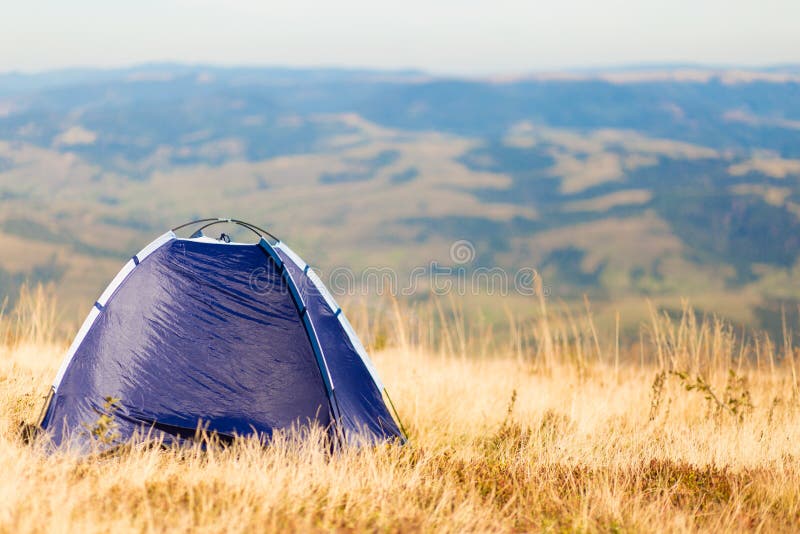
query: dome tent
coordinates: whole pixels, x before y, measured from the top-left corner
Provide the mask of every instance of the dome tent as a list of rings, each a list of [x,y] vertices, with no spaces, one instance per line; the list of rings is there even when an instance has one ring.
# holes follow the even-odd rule
[[[345,316],[315,272],[286,245],[267,232],[242,221],[227,219],[205,219],[171,229],[133,256],[98,299],[73,341],[54,381],[40,421],[40,429],[49,435],[54,446],[86,450],[96,445],[98,436],[117,445],[138,434],[160,435],[166,443],[193,437],[199,427],[224,438],[254,434],[267,439],[273,431],[313,423],[325,427],[336,444],[405,440],[383,399],[385,390],[365,350]],[[258,235],[258,243],[236,243],[223,233],[218,240],[204,236],[203,229],[222,223],[236,224]],[[198,228],[189,238],[178,237],[177,231]]]

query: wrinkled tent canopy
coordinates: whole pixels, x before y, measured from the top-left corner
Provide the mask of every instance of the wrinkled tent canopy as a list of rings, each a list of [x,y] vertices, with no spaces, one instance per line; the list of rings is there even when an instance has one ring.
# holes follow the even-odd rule
[[[118,445],[138,433],[161,436],[166,443],[193,437],[199,427],[223,437],[255,435],[267,438],[276,430],[315,423],[327,429],[335,443],[371,443],[404,438],[384,401],[385,390],[361,342],[319,277],[287,246],[251,224],[225,219],[212,219],[188,238],[177,237],[177,227],[158,238],[132,258],[98,299],[71,346],[56,377],[40,425],[55,446],[88,450],[101,437]],[[235,222],[257,233],[259,241],[253,245],[204,237],[202,228],[223,222]]]

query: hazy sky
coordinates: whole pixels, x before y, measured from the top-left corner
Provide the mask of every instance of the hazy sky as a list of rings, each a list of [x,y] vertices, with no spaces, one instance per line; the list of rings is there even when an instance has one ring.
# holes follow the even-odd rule
[[[405,0],[390,2],[375,0],[141,0],[122,2],[111,0],[10,0],[3,5],[0,20],[0,71],[80,66],[116,66],[153,61],[174,61],[243,64],[355,66],[386,68],[411,67],[446,73],[479,74],[660,62],[693,62],[723,64],[766,64],[800,62],[800,0],[562,0],[547,2],[512,0]]]

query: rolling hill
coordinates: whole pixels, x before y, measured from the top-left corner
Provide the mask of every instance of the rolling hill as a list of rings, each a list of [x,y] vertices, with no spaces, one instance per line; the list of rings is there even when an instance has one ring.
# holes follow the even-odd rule
[[[23,280],[55,283],[68,317],[79,317],[125,259],[165,229],[194,217],[224,215],[247,219],[273,230],[326,274],[346,266],[357,276],[366,270],[395,269],[400,285],[413,273],[467,272],[534,268],[542,273],[550,299],[572,304],[587,294],[600,309],[623,308],[635,321],[645,296],[667,309],[680,307],[680,297],[688,297],[701,311],[719,313],[741,324],[775,329],[783,310],[795,321],[800,287],[800,68],[789,66],[759,71],[671,67],[599,72],[545,74],[493,80],[443,78],[416,71],[389,72],[325,69],[226,68],[185,65],[148,65],[118,70],[82,70],[0,75],[0,294],[13,298]],[[453,261],[451,244],[467,239],[475,251],[464,265]],[[511,294],[499,307],[534,308],[528,296]],[[432,287],[421,288],[409,297],[425,299]]]

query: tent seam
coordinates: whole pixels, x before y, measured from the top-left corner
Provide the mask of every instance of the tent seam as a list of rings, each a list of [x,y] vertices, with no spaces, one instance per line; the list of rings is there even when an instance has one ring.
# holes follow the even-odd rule
[[[313,323],[307,313],[307,307],[303,301],[296,283],[281,259],[270,244],[263,237],[259,244],[279,270],[286,283],[307,335],[325,386],[330,406],[334,413],[334,417],[337,427],[337,437],[342,438],[338,435],[341,430],[341,411],[335,396],[334,387],[325,357],[322,351]]]

